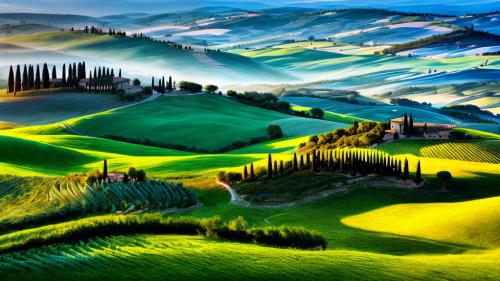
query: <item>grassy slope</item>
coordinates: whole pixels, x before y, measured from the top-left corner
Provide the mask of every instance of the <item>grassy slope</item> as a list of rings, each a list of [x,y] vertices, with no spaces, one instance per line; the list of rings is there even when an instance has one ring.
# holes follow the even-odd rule
[[[0,121],[14,122],[19,124],[30,125],[47,124],[98,112],[125,105],[131,103],[123,100],[118,95],[83,93],[56,93],[19,97],[12,97],[4,96],[0,97]]]
[[[280,125],[287,136],[298,136],[327,131],[342,126],[338,123],[296,117],[241,104],[224,97],[212,95],[195,95],[197,96],[173,97],[161,97],[153,102],[123,109],[71,120],[69,122],[83,131],[96,136],[111,135],[122,136],[135,139],[148,139],[165,144],[175,144],[212,150],[226,146],[235,141],[248,141],[253,138],[266,136],[266,127],[271,124]]]
[[[441,241],[464,244],[470,244],[483,247],[500,247],[500,236],[498,236],[500,229],[500,210],[496,207],[500,202],[500,196],[486,199],[456,203],[405,204],[391,206],[349,217],[343,219],[342,222],[350,226],[373,231],[395,233],[395,234],[419,237]]]

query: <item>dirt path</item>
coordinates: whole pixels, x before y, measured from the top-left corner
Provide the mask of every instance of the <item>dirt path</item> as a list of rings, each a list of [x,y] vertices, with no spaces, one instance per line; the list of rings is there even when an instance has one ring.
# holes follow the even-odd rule
[[[219,181],[215,182],[223,187],[230,193],[231,197],[231,202],[239,202],[241,201],[237,194],[237,192],[229,185],[225,183]]]

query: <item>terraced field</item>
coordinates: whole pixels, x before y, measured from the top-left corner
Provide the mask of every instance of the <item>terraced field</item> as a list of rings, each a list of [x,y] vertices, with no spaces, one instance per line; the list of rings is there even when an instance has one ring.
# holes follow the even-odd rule
[[[498,152],[500,151],[500,141],[496,140],[464,141],[429,140],[398,140],[381,146],[376,149],[378,149],[394,155],[405,154],[411,154],[422,157],[448,159],[476,162],[485,162],[489,163],[500,164],[500,156]]]

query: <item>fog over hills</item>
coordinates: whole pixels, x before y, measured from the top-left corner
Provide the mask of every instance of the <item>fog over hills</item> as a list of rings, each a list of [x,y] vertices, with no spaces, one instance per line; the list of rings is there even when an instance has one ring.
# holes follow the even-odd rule
[[[330,9],[333,8],[365,7],[374,8],[386,8],[396,10],[415,12],[435,12],[455,14],[478,13],[482,13],[496,10],[500,10],[500,1],[492,0],[482,0],[476,1],[470,0],[458,1],[454,0],[448,1],[442,5],[442,1],[428,0],[416,1],[400,0],[381,1],[369,0],[352,1],[344,0],[335,0],[331,1],[313,0],[296,1],[288,0],[266,1],[261,0],[245,1],[217,0],[187,0],[183,1],[169,0],[147,0],[143,1],[131,0],[120,1],[116,0],[105,1],[89,0],[77,0],[73,1],[53,0],[48,1],[20,0],[14,2],[5,0],[0,0],[0,11],[5,13],[18,12],[43,13],[65,13],[80,14],[96,16],[101,16],[120,13],[157,13],[184,10],[209,6],[227,6],[231,7],[256,10],[276,7],[289,6]]]

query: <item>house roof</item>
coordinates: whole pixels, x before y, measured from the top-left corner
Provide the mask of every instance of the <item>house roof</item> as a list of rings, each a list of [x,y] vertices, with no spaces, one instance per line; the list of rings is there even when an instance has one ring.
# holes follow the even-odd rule
[[[427,128],[446,129],[452,129],[456,126],[455,125],[449,124],[438,124],[428,123],[418,122],[414,122],[413,125],[415,127],[423,127],[427,126]],[[400,123],[404,123],[404,118],[402,117],[398,118],[396,118],[389,120],[392,122],[402,124]]]

